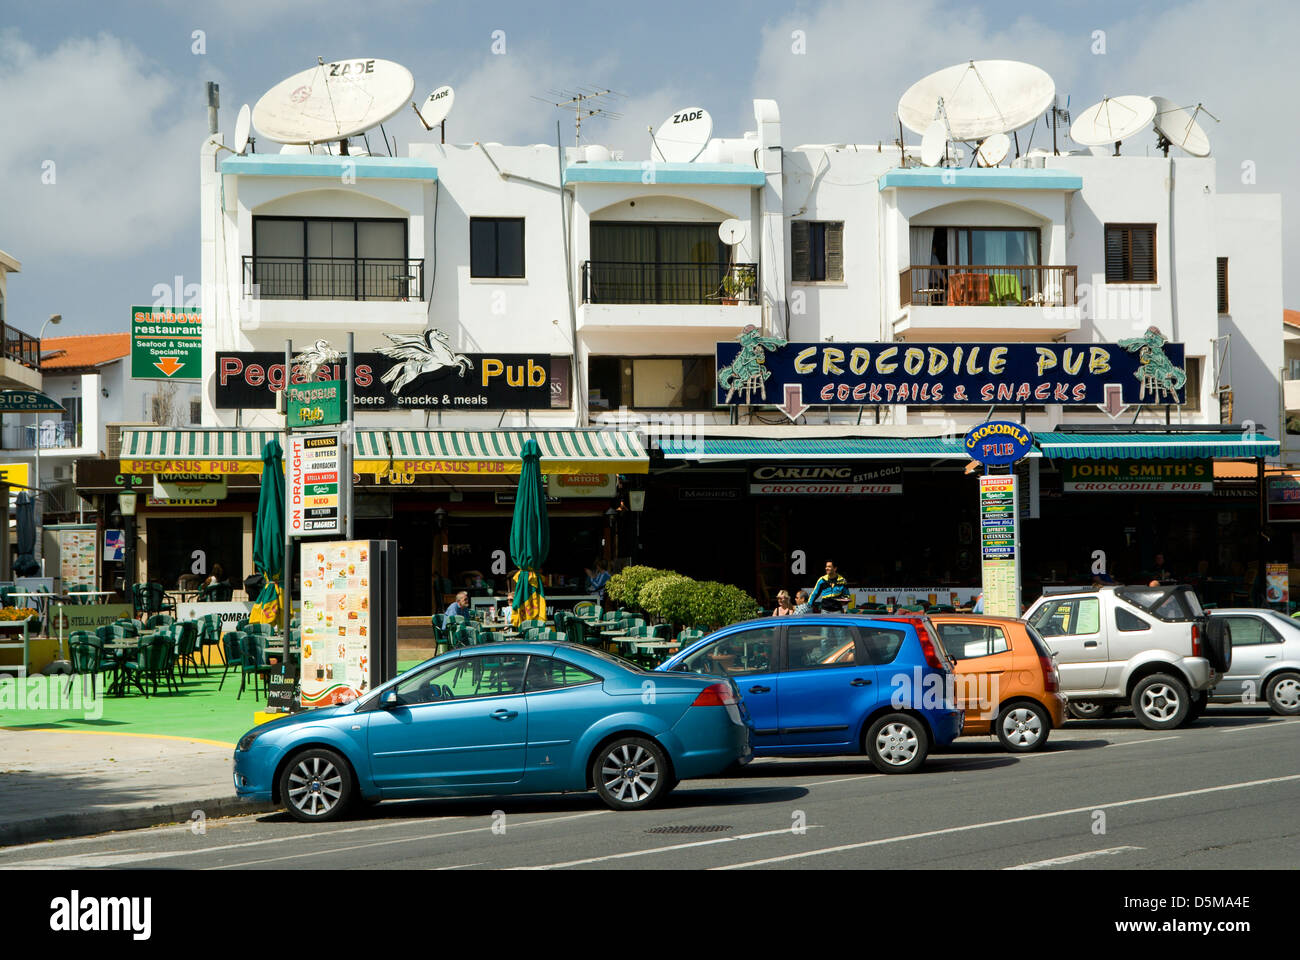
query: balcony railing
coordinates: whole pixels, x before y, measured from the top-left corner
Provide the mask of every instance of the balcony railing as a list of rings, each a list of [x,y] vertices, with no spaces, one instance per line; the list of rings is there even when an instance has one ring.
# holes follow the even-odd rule
[[[81,445],[82,430],[80,424],[50,419],[40,424],[4,424],[0,437],[3,441],[3,449],[14,450],[30,450],[36,448],[38,439],[42,450],[56,450],[62,448],[75,448]]]
[[[905,306],[1026,306],[1052,307],[1071,306],[1076,303],[1077,266],[1007,265],[930,265],[910,267],[900,273],[900,305]]]
[[[593,304],[694,304],[740,303],[752,304],[757,302],[757,265],[751,264],[672,262],[585,261],[582,265],[582,302]],[[731,280],[726,290],[723,282]]]
[[[0,322],[0,349],[4,358],[9,359],[35,370],[40,370],[40,339]]]
[[[423,300],[424,259],[287,257],[245,256],[243,260],[243,282],[254,298],[264,300],[347,300],[392,301]]]

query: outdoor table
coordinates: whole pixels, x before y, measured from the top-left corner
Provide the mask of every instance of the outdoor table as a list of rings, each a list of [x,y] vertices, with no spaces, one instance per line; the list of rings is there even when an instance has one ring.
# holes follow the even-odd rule
[[[103,591],[82,590],[78,591],[67,591],[65,596],[72,597],[110,597],[115,595],[116,591]]]
[[[0,631],[4,631],[7,638],[0,642],[0,649],[16,649],[20,651],[20,662],[16,667],[0,666],[0,673],[5,673],[12,669],[21,672],[21,676],[25,678],[28,672],[30,635],[29,624],[28,620],[0,622]],[[15,640],[9,636],[8,631],[21,629],[21,638]]]
[[[107,691],[111,695],[121,696],[125,691],[124,666],[130,651],[138,651],[140,645],[135,641],[119,640],[104,643],[102,648],[106,654],[111,654],[114,661],[114,674]]]
[[[612,638],[622,638],[628,636],[628,629],[604,630],[603,628],[600,632],[601,636]]]

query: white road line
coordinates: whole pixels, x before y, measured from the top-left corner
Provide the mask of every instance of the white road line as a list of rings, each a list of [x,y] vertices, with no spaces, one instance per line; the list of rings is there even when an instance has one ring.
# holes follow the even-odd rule
[[[1281,726],[1289,721],[1264,721],[1266,722],[1239,726],[1223,729],[1219,732],[1226,734],[1237,733],[1246,730],[1254,730],[1266,728],[1276,728]]]
[[[775,857],[709,868],[715,870],[729,870],[787,861],[816,856],[989,828],[1091,812],[1095,810],[1117,808],[1259,786],[1300,780],[1300,774],[1245,782],[1121,801],[1101,802],[1079,807],[1026,816],[966,825],[835,846]]]
[[[520,870],[540,870],[555,869],[579,866],[600,862],[657,854],[685,849],[721,844],[783,834],[793,835],[791,827],[781,829],[738,835],[719,837],[707,840],[688,842],[621,853],[562,862],[525,867],[514,867],[509,869]],[[811,824],[807,829],[816,829]]]
[[[1108,743],[1107,747],[1113,747],[1134,745],[1180,739],[1180,735],[1171,735],[1173,736],[1151,738],[1113,743]]]
[[[878,776],[883,776],[880,774],[868,774],[838,779],[827,780],[795,785],[799,787],[808,787],[855,781],[867,779],[871,779]]]
[[[1117,847],[1084,852],[1066,856],[1027,863],[1003,868],[1005,870],[1032,870],[1067,864],[1101,856],[1109,856],[1127,852],[1141,850],[1145,848],[1133,846],[1121,846]]]

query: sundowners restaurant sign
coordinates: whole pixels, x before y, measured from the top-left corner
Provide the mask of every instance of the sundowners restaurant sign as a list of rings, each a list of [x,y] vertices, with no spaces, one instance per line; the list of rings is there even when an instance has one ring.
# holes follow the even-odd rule
[[[451,363],[443,363],[433,354],[423,360],[413,356],[404,359],[375,352],[355,354],[354,401],[356,410],[433,409],[499,410],[518,409],[563,408],[569,407],[569,358],[519,354],[455,354]],[[276,352],[235,352],[216,354],[215,406],[220,409],[267,409],[276,407],[275,394],[285,386],[284,355]],[[345,364],[324,365],[316,375],[319,381],[345,381]],[[295,371],[293,384],[306,384],[300,372]]]
[[[786,343],[768,338],[746,340],[716,343],[716,402],[718,406],[791,404],[790,392],[797,391],[798,402],[811,405],[924,404],[960,405],[964,404],[1091,405],[1117,401],[1121,404],[1185,403],[1184,345],[1165,342],[1158,334],[1117,343]]]
[[[798,465],[764,464],[750,469],[750,495],[898,495],[902,493],[903,469],[901,465],[861,468],[848,465]]]
[[[1119,493],[1173,492],[1178,493],[1213,493],[1213,462],[1209,460],[1145,460],[1141,461],[1070,461],[1063,465],[1063,488],[1064,492]]]

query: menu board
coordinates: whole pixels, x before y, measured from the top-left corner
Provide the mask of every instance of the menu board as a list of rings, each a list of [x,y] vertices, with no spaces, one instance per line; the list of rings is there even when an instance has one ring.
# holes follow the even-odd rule
[[[60,561],[60,576],[63,590],[73,589],[94,590],[96,585],[97,528],[92,524],[49,528],[58,545]]]
[[[982,575],[984,592],[983,613],[987,615],[1020,617],[1018,543],[1017,479],[1014,473],[980,476],[980,510]]]
[[[301,704],[305,707],[317,707],[349,702],[369,691],[371,684],[372,596],[371,541],[334,541],[302,544],[300,548],[302,648]]]

